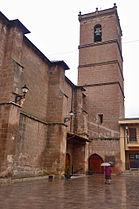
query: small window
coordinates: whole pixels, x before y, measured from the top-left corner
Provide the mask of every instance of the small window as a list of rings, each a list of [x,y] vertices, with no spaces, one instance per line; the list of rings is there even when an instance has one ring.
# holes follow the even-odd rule
[[[132,141],[137,141],[136,134],[136,128],[129,128],[129,140]]]
[[[98,114],[99,124],[102,124],[103,122],[103,114]]]
[[[83,105],[82,106],[84,111],[85,109],[86,111],[87,107],[86,101],[87,103],[86,99],[86,95],[82,93],[82,97]]]
[[[139,159],[139,154],[136,154],[136,159]]]
[[[138,160],[139,158],[139,154],[130,154],[129,157],[129,159],[134,159]]]
[[[95,26],[94,29],[94,42],[98,42],[102,41],[102,31],[101,24],[100,26],[99,24]]]
[[[134,154],[130,154],[129,157],[131,159],[135,159],[135,155]]]

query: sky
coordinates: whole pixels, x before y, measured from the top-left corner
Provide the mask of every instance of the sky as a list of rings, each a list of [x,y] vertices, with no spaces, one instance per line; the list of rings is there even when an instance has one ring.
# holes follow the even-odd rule
[[[79,23],[78,18],[79,10],[83,14],[95,12],[96,8],[100,10],[111,8],[116,3],[121,26],[123,34],[122,39],[122,50],[124,62],[123,61],[124,77],[125,105],[125,117],[139,117],[139,68],[138,63],[139,55],[139,26],[138,28],[139,12],[138,10],[139,6],[139,1],[137,0],[128,1],[124,0],[58,0],[34,0],[0,0],[0,11],[10,20],[19,19],[23,24],[31,33],[26,35],[37,48],[42,51],[49,60],[64,60],[70,69],[65,75],[75,84],[77,84],[78,68],[78,56],[79,34]]]

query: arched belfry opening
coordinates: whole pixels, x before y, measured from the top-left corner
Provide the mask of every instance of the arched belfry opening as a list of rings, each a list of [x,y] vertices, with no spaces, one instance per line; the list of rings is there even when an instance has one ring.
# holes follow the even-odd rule
[[[96,24],[98,25],[95,25],[94,30],[94,42],[98,42],[102,41],[102,28],[100,24]]]

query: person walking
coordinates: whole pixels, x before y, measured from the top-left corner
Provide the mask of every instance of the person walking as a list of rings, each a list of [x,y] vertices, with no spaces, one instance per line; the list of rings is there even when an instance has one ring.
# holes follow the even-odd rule
[[[111,178],[111,167],[110,166],[106,166],[105,169],[105,184],[110,184]]]

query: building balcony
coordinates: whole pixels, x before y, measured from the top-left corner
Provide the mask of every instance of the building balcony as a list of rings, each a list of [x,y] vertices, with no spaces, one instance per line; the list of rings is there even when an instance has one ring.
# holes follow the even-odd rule
[[[139,137],[138,139],[136,138],[129,138],[128,140],[127,138],[126,147],[127,148],[139,148]]]

